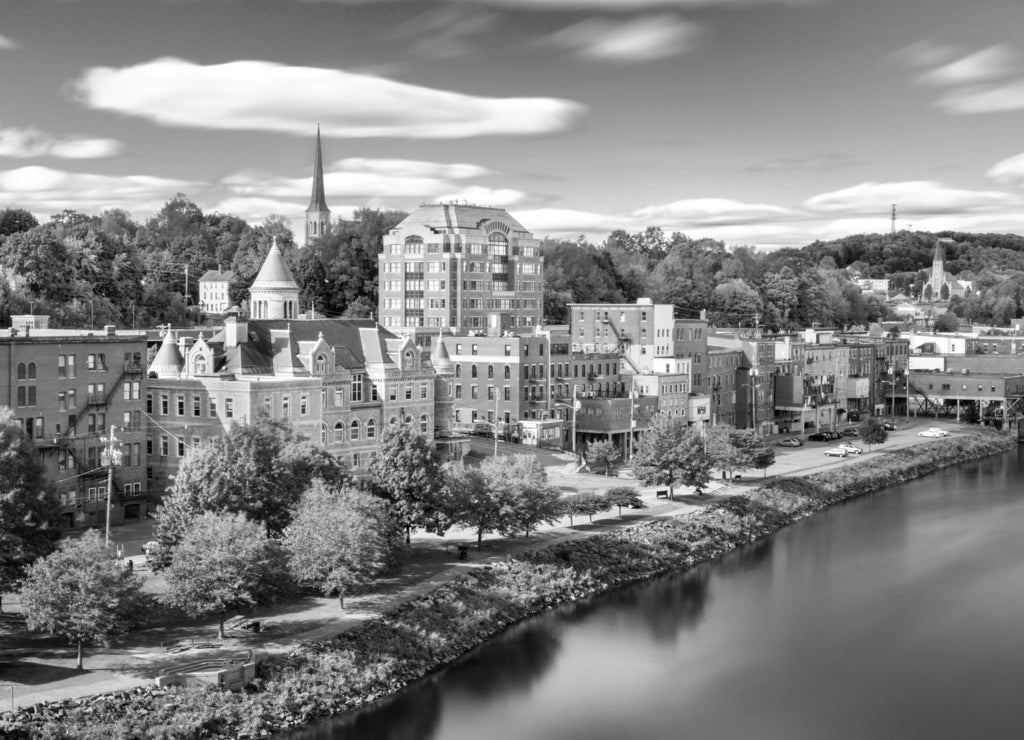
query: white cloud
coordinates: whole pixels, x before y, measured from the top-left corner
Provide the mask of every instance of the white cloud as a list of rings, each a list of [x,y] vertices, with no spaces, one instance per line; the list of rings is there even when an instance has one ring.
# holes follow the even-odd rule
[[[459,0],[464,4],[473,5],[497,6],[511,9],[542,10],[595,10],[627,13],[655,8],[679,8],[684,9],[707,8],[736,8],[775,5],[806,7],[819,5],[821,0]],[[383,0],[332,0],[341,3],[379,2]],[[321,2],[326,0],[306,0],[312,2]]]
[[[521,202],[526,199],[526,194],[519,190],[508,188],[493,189],[481,186],[470,186],[456,192],[444,194],[434,199],[435,202],[455,202],[459,201],[495,207],[508,207]]]
[[[745,168],[747,172],[770,172],[827,171],[863,165],[864,162],[848,155],[836,154],[822,154],[803,157],[784,157],[750,165]]]
[[[1024,184],[1024,153],[999,161],[987,171],[986,176],[1000,183],[1020,186]]]
[[[585,58],[596,59],[614,62],[639,62],[655,60],[683,53],[693,48],[701,34],[701,28],[698,24],[681,19],[671,14],[661,14],[644,16],[625,21],[592,18],[585,20],[556,32],[546,39],[546,43],[568,49]]]
[[[755,204],[747,204],[728,199],[714,198],[703,198],[676,201],[671,203],[644,207],[632,212],[631,217],[643,221],[656,221],[660,223],[672,223],[691,227],[695,225],[737,225],[784,219],[791,217],[791,210],[771,205]]]
[[[177,192],[200,193],[205,187],[202,183],[140,175],[109,175],[71,172],[40,166],[29,166],[0,172],[0,204],[20,206],[34,212],[55,213],[65,209],[74,209],[89,213],[98,213],[107,208],[122,208],[134,212],[154,212]]]
[[[475,51],[483,34],[490,31],[500,23],[500,14],[490,9],[480,8],[468,8],[464,5],[441,5],[422,12],[397,25],[391,32],[406,47],[425,57],[433,59],[446,59],[460,57]]]
[[[934,85],[967,85],[1006,76],[1014,71],[1017,56],[1007,45],[997,45],[979,51],[929,71],[920,77],[923,82]]]
[[[6,36],[0,35],[0,50],[11,50],[17,48],[17,44],[12,40]]]
[[[411,177],[416,178],[433,177],[453,179],[465,179],[485,176],[493,173],[485,168],[474,164],[454,163],[440,163],[427,161],[394,159],[345,158],[331,165],[333,170],[352,173],[357,172],[370,173],[392,177]]]
[[[34,128],[25,128],[9,127],[0,129],[0,156],[19,158],[30,158],[48,156],[70,159],[94,159],[114,156],[122,150],[122,144],[114,139],[78,137],[55,138]]]
[[[899,211],[909,214],[940,214],[949,215],[1001,209],[1017,201],[1011,194],[995,191],[979,191],[950,188],[936,182],[924,181],[883,183],[868,182],[847,188],[814,196],[804,202],[804,207],[812,213],[825,214],[839,213],[853,215],[885,214],[889,212],[893,203],[898,204]]]
[[[937,102],[939,106],[954,114],[973,114],[1014,111],[1024,109],[1024,80],[1000,85],[971,86],[951,92]]]
[[[522,135],[550,133],[568,128],[585,109],[578,103],[556,98],[489,98],[423,87],[373,76],[323,68],[289,66],[263,61],[239,61],[205,66],[174,58],[164,58],[125,68],[98,67],[87,70],[74,85],[73,94],[79,101],[93,108],[146,118],[162,125],[220,129],[277,131],[308,136],[310,121],[318,121],[326,136],[347,137],[457,138],[490,135]]]
[[[894,56],[900,61],[910,66],[924,68],[944,64],[951,61],[962,52],[960,48],[952,45],[938,43],[929,39],[916,42],[897,51]]]

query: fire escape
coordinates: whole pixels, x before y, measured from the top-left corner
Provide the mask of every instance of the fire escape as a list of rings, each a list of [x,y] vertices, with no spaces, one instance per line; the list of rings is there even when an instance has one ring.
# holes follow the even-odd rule
[[[639,375],[641,371],[630,357],[627,350],[632,345],[632,339],[627,333],[620,331],[618,327],[608,319],[603,319],[601,323],[610,328],[617,341],[617,345],[614,351],[632,368],[634,374]]]

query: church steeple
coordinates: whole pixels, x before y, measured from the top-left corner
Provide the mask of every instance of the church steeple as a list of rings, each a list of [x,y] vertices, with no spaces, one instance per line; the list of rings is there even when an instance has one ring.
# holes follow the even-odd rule
[[[324,236],[330,228],[330,211],[326,203],[323,175],[323,167],[320,130],[318,125],[317,130],[311,199],[306,211],[306,227],[304,245],[308,245],[310,241]]]

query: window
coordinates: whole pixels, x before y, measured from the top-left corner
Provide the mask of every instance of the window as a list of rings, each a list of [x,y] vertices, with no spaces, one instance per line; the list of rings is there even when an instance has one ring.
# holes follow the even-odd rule
[[[503,400],[507,401],[511,401],[511,386],[503,386]]]
[[[460,365],[456,365],[455,370],[455,377],[457,378],[461,378],[462,374],[462,366]]]
[[[456,385],[454,389],[454,399],[462,399],[462,385]]]
[[[511,378],[511,369],[509,365],[505,365],[504,368],[504,379],[506,380],[510,380]]]
[[[327,361],[326,356],[321,354],[316,357],[315,364],[316,372],[322,374],[326,373],[327,369]]]
[[[492,365],[488,365],[487,375],[488,379],[493,379],[494,377],[494,366]]]
[[[357,374],[352,377],[351,396],[351,400],[354,402],[361,402],[363,395],[363,374]]]
[[[25,363],[18,363],[16,373],[17,380],[25,380],[27,377],[27,367]]]
[[[93,371],[97,369],[96,362],[96,355],[92,354],[87,354],[86,365],[87,371]]]
[[[420,399],[428,399],[428,384],[424,382],[420,384]]]
[[[146,411],[149,415],[153,413],[153,393],[147,393],[146,400]]]
[[[225,398],[224,405],[226,418],[233,418],[233,398]]]
[[[357,452],[352,455],[352,468],[360,468],[361,458],[360,453]]]
[[[334,442],[345,442],[345,427],[343,422],[340,421],[335,424],[334,431]]]
[[[179,438],[177,441],[177,455],[180,459],[185,456],[186,447],[184,439]]]
[[[153,437],[147,437],[146,442],[146,449],[147,455],[153,456],[154,452]]]
[[[286,418],[290,415],[290,395],[286,395],[282,397],[282,416]]]
[[[479,398],[479,389],[477,385],[471,385],[471,400],[475,400]]]
[[[67,411],[66,400],[66,394],[63,392],[58,392],[58,411],[63,412]]]
[[[209,417],[213,418],[217,417],[217,399],[214,397],[209,397]]]
[[[300,410],[299,412],[302,417],[308,415],[308,403],[309,399],[308,395],[302,394],[304,395],[300,395]]]
[[[405,400],[411,400],[413,395],[413,389],[412,384],[405,384]]]
[[[328,441],[328,429],[326,424],[321,423],[321,429],[320,440],[321,444],[326,444]]]
[[[169,436],[164,435],[160,437],[160,456],[165,457],[169,457]]]
[[[374,439],[376,435],[376,425],[375,420],[371,419],[367,421],[366,428],[366,439]]]
[[[169,415],[169,394],[161,394],[160,399],[160,415]]]
[[[473,355],[477,355],[478,353],[478,345],[476,344],[472,344],[471,349],[471,354]]]
[[[185,399],[184,395],[176,395],[176,411],[178,416],[185,416]]]
[[[477,378],[478,376],[478,369],[476,365],[475,364],[471,366],[471,378]]]
[[[201,416],[201,396],[193,396],[192,401],[192,414],[195,418]]]
[[[358,420],[352,420],[350,427],[350,441],[358,441],[360,437],[360,424]]]
[[[427,434],[428,430],[429,420],[428,416],[425,414],[420,417],[420,432],[423,434]]]

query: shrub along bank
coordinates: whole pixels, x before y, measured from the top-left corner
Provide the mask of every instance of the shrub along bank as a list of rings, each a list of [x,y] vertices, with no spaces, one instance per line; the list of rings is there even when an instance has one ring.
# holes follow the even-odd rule
[[[244,692],[232,693],[212,688],[146,688],[20,710],[0,718],[0,737],[115,740],[131,738],[172,739],[257,737],[351,710],[391,693],[455,660],[517,622],[557,604],[590,596],[603,590],[704,561],[769,534],[833,503],[891,486],[945,467],[1005,451],[1015,444],[1008,437],[974,433],[931,442],[798,479],[784,479],[751,491],[748,495],[731,497],[693,514],[669,520],[648,521],[618,532],[577,538],[540,549],[521,558],[478,569],[334,639],[302,645],[286,656],[268,659],[256,681]]]

